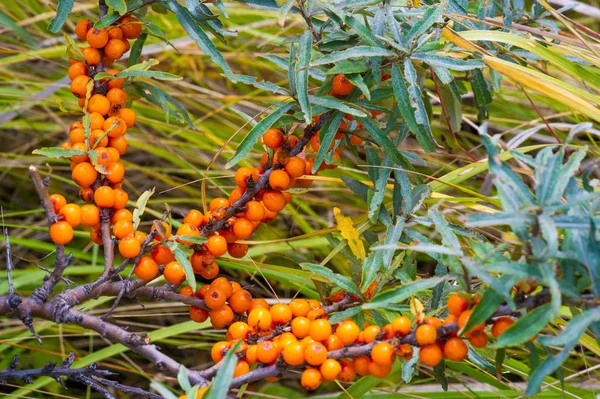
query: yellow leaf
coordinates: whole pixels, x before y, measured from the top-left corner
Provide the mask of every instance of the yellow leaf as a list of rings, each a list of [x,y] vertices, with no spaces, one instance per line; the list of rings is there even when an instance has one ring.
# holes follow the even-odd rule
[[[424,306],[420,300],[419,300],[415,297],[411,297],[410,304],[410,310],[412,315],[415,316],[416,322],[419,323],[422,321],[424,314]]]
[[[336,221],[338,230],[339,230],[343,238],[347,240],[349,246],[352,252],[359,260],[363,260],[366,256],[366,252],[362,241],[359,233],[353,225],[353,221],[350,217],[344,216],[341,213],[340,209],[336,207],[333,208],[334,214]]]

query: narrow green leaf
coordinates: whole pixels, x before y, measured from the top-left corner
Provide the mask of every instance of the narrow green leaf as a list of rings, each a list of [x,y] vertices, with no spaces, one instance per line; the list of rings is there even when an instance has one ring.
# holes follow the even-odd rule
[[[36,149],[32,151],[32,154],[41,155],[45,156],[49,158],[67,158],[78,155],[86,155],[86,151],[74,150],[67,150],[60,147],[46,147],[42,148]]]
[[[386,291],[376,296],[368,303],[362,305],[362,309],[371,309],[384,308],[389,305],[399,303],[404,301],[419,292],[432,288],[446,279],[446,277],[432,277],[434,278],[421,279],[409,284],[404,285],[396,289]]]
[[[533,310],[522,317],[499,337],[494,346],[498,348],[513,346],[526,342],[536,334],[556,317],[556,315],[552,313],[550,304],[546,304]]]
[[[295,105],[292,103],[287,103],[282,105],[254,126],[248,134],[239,145],[235,155],[229,160],[225,166],[225,168],[230,168],[238,163],[247,153],[251,151],[258,140],[264,133],[268,129],[282,116]]]
[[[308,93],[308,75],[311,58],[312,40],[312,35],[310,30],[305,30],[300,39],[298,53],[298,59],[296,67],[296,93],[300,107],[304,115],[304,119],[307,124],[311,123],[312,117],[312,111],[309,100]]]
[[[188,257],[182,248],[183,247],[174,241],[169,241],[168,246],[174,254],[177,261],[183,268],[185,272],[187,282],[194,292],[196,291],[196,281],[194,272]]]
[[[117,11],[120,15],[124,15],[127,11],[127,5],[125,1],[126,0],[106,0],[106,3],[111,10]]]
[[[264,80],[259,81],[257,77],[239,74],[234,74],[229,77],[232,81],[240,82],[263,90],[272,92],[275,94],[289,95],[290,93],[285,89],[271,82]]]
[[[357,73],[346,74],[346,78],[360,90],[363,94],[367,100],[371,100],[371,95],[370,91],[368,87],[365,83],[363,79],[362,75],[361,75]]]
[[[171,392],[168,388],[157,381],[154,381],[149,385],[162,396],[166,399],[178,399],[178,396]]]
[[[187,371],[186,367],[182,365],[181,364],[179,371],[177,375],[177,379],[180,386],[186,392],[192,388]]]
[[[333,284],[338,286],[347,292],[355,294],[362,299],[364,299],[363,295],[358,288],[354,282],[347,277],[340,274],[337,274],[325,267],[320,265],[309,263],[300,263],[300,265],[303,269],[308,270],[321,276],[327,279]]]
[[[370,134],[373,139],[394,162],[399,165],[406,169],[410,168],[410,167],[406,160],[398,150],[392,141],[388,137],[379,127],[376,121],[368,117],[364,118],[358,118],[365,128]]]
[[[475,69],[480,69],[484,67],[484,64],[482,60],[472,59],[463,60],[458,58],[447,57],[436,54],[436,52],[426,52],[422,53],[415,53],[409,58],[424,62],[431,66],[440,67],[447,69],[459,71],[467,71]]]
[[[238,359],[235,353],[239,348],[241,344],[241,340],[238,340],[233,347],[228,350],[214,378],[208,391],[203,394],[203,399],[223,399],[227,398],[233,375]]]
[[[358,117],[367,117],[367,114],[360,110],[351,106],[347,103],[334,97],[330,96],[321,97],[313,96],[307,96],[311,104],[318,105],[330,109],[335,110]]]
[[[321,129],[319,133],[320,143],[320,147],[315,158],[312,173],[316,173],[324,160],[327,153],[334,140],[340,124],[343,118],[344,114],[340,112],[336,112],[331,119],[327,120]]]
[[[437,22],[444,13],[445,7],[441,5],[435,5],[431,6],[427,8],[423,16],[422,20],[413,25],[410,31],[406,34],[405,42],[407,45],[415,38],[426,32],[433,24]]]
[[[69,13],[71,12],[74,4],[74,0],[59,0],[56,15],[52,20],[48,28],[51,32],[56,33],[61,29],[67,18]]]
[[[389,50],[378,47],[364,46],[357,46],[349,49],[336,52],[327,55],[313,62],[311,66],[327,65],[325,64],[335,63],[339,61],[354,58],[367,58],[384,56],[395,56],[396,54]]]
[[[148,201],[150,197],[154,194],[155,190],[154,188],[151,188],[142,193],[136,202],[136,204],[133,213],[133,218],[134,230],[137,230],[141,221],[141,216],[144,212]]]

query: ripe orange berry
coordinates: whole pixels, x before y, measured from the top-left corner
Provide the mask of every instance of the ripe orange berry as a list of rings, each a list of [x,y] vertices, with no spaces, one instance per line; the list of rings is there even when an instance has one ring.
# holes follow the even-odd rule
[[[179,294],[185,296],[190,297],[194,295],[194,291],[191,286],[184,286],[179,289]]]
[[[356,135],[351,135],[349,141],[350,144],[355,146],[360,145],[363,143],[363,139],[360,137]]]
[[[71,92],[76,97],[81,99],[86,97],[87,89],[87,84],[92,79],[85,75],[81,75],[75,77],[72,81],[70,87]]]
[[[228,244],[228,254],[234,258],[242,258],[247,254],[248,250],[248,246],[247,244],[235,243],[230,243],[232,244]]]
[[[241,239],[245,239],[249,238],[253,234],[254,226],[252,222],[245,218],[237,218],[233,225],[233,232],[235,236]]]
[[[240,290],[233,292],[229,300],[229,305],[235,313],[240,314],[250,309],[252,302],[252,295],[248,291],[244,290]]]
[[[316,341],[323,341],[327,339],[332,333],[332,329],[331,325],[328,320],[324,319],[319,319],[311,322],[309,332],[310,337]]]
[[[234,313],[228,305],[225,305],[219,309],[214,309],[209,312],[210,319],[212,324],[214,328],[219,329],[224,328],[230,324],[234,319]]]
[[[106,97],[113,106],[117,105],[118,106],[123,106],[125,103],[127,99],[127,95],[125,91],[123,89],[115,87],[111,89],[107,92]]]
[[[469,341],[469,342],[472,346],[477,348],[481,348],[485,347],[488,343],[489,340],[487,334],[483,331],[472,331],[467,334]]]
[[[120,136],[120,137],[113,138],[109,138],[109,141],[108,146],[116,149],[120,155],[122,155],[127,152],[128,144],[127,140],[124,136]]]
[[[143,244],[147,237],[147,236],[148,235],[143,232],[139,231],[135,231],[134,234],[135,239],[141,244]]]
[[[67,204],[67,202],[64,196],[60,194],[50,194],[49,198],[53,205],[53,207],[55,214],[58,214],[60,210],[63,206]]]
[[[122,239],[128,236],[129,235],[134,233],[134,227],[132,222],[127,220],[118,220],[113,226],[113,235],[118,239]]]
[[[131,16],[126,16],[119,19],[120,27],[123,33],[123,36],[127,39],[137,39],[140,35],[142,31],[142,25],[139,20]]]
[[[250,370],[250,366],[249,365],[246,361],[242,360],[238,360],[235,367],[233,375],[234,378],[237,377],[247,374]]]
[[[285,170],[274,170],[269,176],[269,183],[272,188],[276,190],[285,190],[289,188],[290,184],[290,177]]]
[[[99,64],[101,60],[100,52],[96,48],[90,47],[86,47],[88,48],[82,48],[81,51],[84,57],[87,64],[90,65],[95,66]]]
[[[263,135],[262,139],[265,146],[272,149],[277,149],[281,147],[283,143],[284,137],[282,132],[279,129],[269,128]]]
[[[71,204],[66,204],[62,206],[59,212],[59,216],[61,216],[63,220],[70,224],[73,227],[77,227],[81,222],[81,210],[78,204],[69,203]]]
[[[277,358],[278,354],[278,350],[272,341],[263,341],[257,344],[257,359],[261,362],[267,364],[274,362]]]
[[[195,209],[190,209],[184,218],[183,222],[194,226],[198,229],[201,225],[203,220],[203,216],[201,212],[200,211]]]
[[[165,267],[163,273],[164,276],[167,281],[172,284],[179,284],[185,279],[186,275],[183,267],[179,263],[175,261],[170,261]]]
[[[52,240],[55,244],[60,245],[64,245],[70,242],[73,238],[74,233],[73,228],[68,222],[64,221],[60,221],[51,225],[49,232]]]
[[[126,50],[126,45],[123,40],[117,39],[109,39],[104,49],[104,55],[110,58],[118,60],[122,57]]]
[[[135,267],[134,272],[137,277],[143,280],[152,280],[158,273],[158,266],[156,262],[152,258],[147,256],[142,256],[138,262]]]
[[[264,193],[263,198],[263,204],[266,209],[272,212],[278,212],[282,210],[285,206],[285,200],[284,196],[280,191],[274,190],[269,190]]]
[[[353,359],[354,367],[356,373],[361,376],[365,376],[369,374],[369,364],[372,363],[370,357],[363,355],[359,356],[358,356]]]
[[[264,298],[255,298],[254,300],[253,298],[251,305],[250,310],[252,310],[256,308],[263,308],[268,310],[270,307],[267,302]]]
[[[113,208],[115,201],[115,196],[114,191],[111,187],[107,186],[100,186],[95,190],[94,195],[94,200],[97,206],[103,208]]]
[[[437,341],[437,333],[436,328],[428,324],[422,324],[417,327],[415,335],[417,342],[422,346],[433,344]]]
[[[191,306],[189,311],[190,319],[198,323],[202,323],[206,321],[207,320],[209,316],[209,312],[205,309],[200,307]]]
[[[97,112],[104,116],[109,112],[110,108],[110,101],[104,96],[100,94],[95,94],[90,97],[88,104],[88,112]]]
[[[285,304],[275,304],[270,308],[270,312],[272,317],[272,322],[275,324],[285,324],[289,322],[292,318],[292,312],[289,306]]]
[[[291,330],[294,335],[298,338],[304,338],[310,335],[310,329],[311,321],[305,317],[299,316],[293,318],[291,325]]]
[[[103,48],[107,44],[109,39],[108,32],[104,29],[90,28],[86,35],[86,40],[91,47],[98,49]]]
[[[383,378],[387,376],[390,372],[391,370],[391,366],[389,365],[384,365],[378,364],[372,361],[370,361],[368,365],[368,373],[377,378]]]
[[[454,316],[459,317],[463,311],[467,310],[469,303],[462,294],[458,293],[453,293],[448,299],[448,312]]]
[[[291,343],[285,346],[282,351],[283,358],[286,363],[293,366],[297,366],[303,364],[305,360],[304,353],[304,345],[299,342],[294,342],[296,343]]]
[[[136,119],[136,115],[134,111],[129,108],[125,108],[121,107],[117,112],[117,116],[121,118],[126,122],[127,128],[130,128],[134,126]]]
[[[360,329],[357,324],[352,321],[345,321],[338,326],[336,330],[336,334],[344,345],[350,345],[354,343],[358,338],[360,333]]]
[[[454,315],[450,314],[444,319],[443,324],[445,326],[449,325],[450,324],[457,323],[459,318]],[[448,335],[453,336],[457,336],[457,335],[456,331],[452,332],[449,332]]]
[[[219,197],[212,199],[209,205],[209,210],[214,211],[222,208],[226,208],[230,206],[229,200],[226,198],[220,197]]]
[[[246,204],[246,211],[243,213],[246,219],[252,222],[259,222],[264,218],[265,212],[264,206],[260,202],[252,200]]]
[[[319,308],[320,309],[312,309],[308,312],[307,317],[309,320],[313,321],[325,317],[326,315],[325,311],[323,309]]]
[[[216,279],[211,283],[211,287],[217,288],[221,290],[225,295],[226,298],[230,298],[233,293],[233,287],[231,283],[228,279],[224,277],[221,277]]]
[[[268,309],[260,308],[256,308],[251,310],[248,316],[248,324],[253,328],[261,330],[266,330],[270,329],[272,322],[272,317],[270,312]]]
[[[423,323],[430,325],[436,328],[441,327],[443,324],[441,320],[439,318],[435,317],[426,317],[423,321]]]
[[[150,249],[150,253],[151,257],[159,264],[167,264],[174,261],[175,257],[171,250],[167,247],[163,245],[156,245]]]
[[[337,335],[333,334],[332,334],[324,341],[323,342],[329,352],[344,348],[344,345],[343,343]]]
[[[105,130],[103,131],[108,131],[108,138],[114,138],[119,137],[125,134],[127,130],[127,126],[124,120],[119,117],[111,116],[104,121],[101,128]]]
[[[402,336],[409,334],[412,329],[412,323],[409,318],[408,318],[404,316],[397,316],[392,322],[392,328],[393,334],[398,334]]]
[[[120,161],[117,161],[108,166],[107,171],[105,178],[115,185],[123,181],[125,172],[124,164]]]
[[[219,267],[217,263],[213,261],[210,263],[205,265],[203,269],[200,271],[200,275],[204,278],[209,280],[214,278],[218,275],[219,271]]]
[[[134,258],[140,253],[141,249],[141,245],[137,239],[132,235],[124,238],[120,240],[119,245],[119,251],[122,256],[126,258]]]
[[[246,323],[238,321],[231,324],[228,329],[228,333],[233,340],[240,339],[246,339],[248,335],[250,332],[250,327]]]
[[[205,294],[204,299],[206,306],[210,309],[218,309],[222,308],[225,304],[227,299],[225,294],[219,289],[215,287],[211,287]]]
[[[407,361],[407,360],[411,360],[413,356],[413,347],[409,344],[401,344],[396,351],[397,356],[398,356],[404,360]]]
[[[377,339],[378,336],[381,331],[380,327],[376,325],[366,326],[363,332],[363,337],[364,343],[370,343]]]
[[[461,338],[455,337],[451,337],[444,345],[443,350],[444,354],[449,360],[456,361],[462,361],[467,357],[468,353],[468,347]]]
[[[109,39],[123,39],[123,31],[119,28],[121,27],[111,26],[107,28]]]
[[[328,354],[326,347],[322,343],[318,342],[314,342],[307,345],[304,352],[305,357],[305,361],[309,364],[315,366],[321,365],[327,358]]]
[[[81,216],[81,224],[86,227],[92,227],[100,223],[100,212],[98,208],[94,205],[90,204],[86,204],[81,206],[80,210]]]
[[[294,317],[305,316],[307,315],[310,310],[310,307],[308,303],[305,299],[292,299],[294,300],[290,301],[289,306],[291,310]]]
[[[304,370],[301,376],[301,385],[305,388],[309,390],[316,390],[322,383],[323,379],[319,370],[312,368],[308,368]]]
[[[354,85],[342,74],[338,74],[333,80],[332,85],[332,94],[336,96],[345,96],[351,93],[354,87]]]
[[[133,217],[132,212],[126,209],[119,209],[114,212],[111,218],[111,222],[114,224],[119,221],[122,220],[126,220],[131,222],[133,221]]]
[[[81,20],[76,24],[75,31],[75,32],[77,36],[80,40],[86,40],[86,36],[88,32],[92,27],[93,26],[92,22],[88,19],[83,19],[85,20]]]
[[[289,157],[285,165],[285,170],[290,178],[295,178],[299,177],[303,175],[306,167],[306,162],[302,159],[296,156],[291,156],[293,157]]]
[[[442,351],[439,345],[435,344],[424,346],[420,348],[419,354],[420,362],[428,366],[433,367],[440,363],[443,357]]]
[[[244,167],[240,167],[236,172],[234,178],[236,185],[240,188],[246,188],[247,186],[247,179],[251,177],[252,173],[252,168]]]
[[[229,343],[225,341],[222,341],[215,343],[211,349],[211,356],[212,360],[216,363],[220,362],[223,358],[226,352],[229,348]]]
[[[322,376],[325,381],[332,381],[336,379],[342,370],[342,366],[337,360],[333,359],[328,359],[320,365],[320,372]]]
[[[227,252],[227,242],[225,238],[219,235],[214,235],[209,237],[207,243],[208,251],[215,257],[219,257]]]
[[[371,358],[376,364],[384,366],[390,366],[393,364],[395,357],[395,353],[394,348],[391,343],[385,342],[379,342],[372,348],[371,353]]]
[[[90,187],[96,180],[98,173],[92,164],[88,162],[81,162],[75,166],[75,167],[72,171],[72,179],[81,187]]]
[[[76,62],[69,67],[68,71],[68,75],[71,80],[73,80],[77,77],[82,76],[87,76],[88,72],[87,67],[84,63],[80,62]]]
[[[86,188],[81,188],[78,193],[78,196],[84,201],[89,203],[93,202],[93,194],[94,190],[92,188],[88,187]]]
[[[178,228],[178,229],[176,233],[177,236],[183,236],[198,237],[200,236],[200,232],[196,226],[190,224],[184,223]],[[194,243],[193,242],[180,239],[177,239],[177,241],[185,245],[191,245]]]
[[[495,321],[491,329],[492,335],[495,339],[499,337],[503,334],[505,330],[512,326],[514,324],[514,320],[509,317],[501,317],[496,320]]]
[[[345,382],[352,382],[356,375],[353,360],[343,359],[340,361],[341,365],[341,370],[336,378],[340,381]]]
[[[123,190],[119,188],[113,190],[114,194],[115,200],[113,207],[113,208],[117,210],[122,209],[127,205],[128,199],[128,194]]]
[[[458,319],[458,325],[460,330],[464,329],[464,328],[468,322],[472,312],[472,309],[467,309],[461,313]],[[483,331],[485,327],[485,323],[483,322],[478,325],[474,326],[471,330],[467,331],[463,331],[463,333],[470,332]]]

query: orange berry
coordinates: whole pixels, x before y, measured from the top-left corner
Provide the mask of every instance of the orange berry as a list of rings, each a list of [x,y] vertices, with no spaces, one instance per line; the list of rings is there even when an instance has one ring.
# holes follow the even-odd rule
[[[179,289],[179,294],[185,296],[190,297],[194,295],[194,292],[191,286],[184,286]]]
[[[86,48],[82,48],[81,51],[84,57],[87,64],[90,65],[95,66],[99,64],[101,60],[101,56],[99,50],[93,47],[88,47]]]
[[[234,179],[236,184],[239,188],[246,188],[247,186],[247,179],[251,177],[252,173],[252,168],[245,167],[241,167],[236,171]]]
[[[198,229],[201,225],[203,220],[203,216],[201,212],[200,211],[195,209],[190,209],[184,218],[183,222],[194,226]]]
[[[229,348],[229,343],[224,341],[220,341],[220,342],[215,343],[211,349],[211,356],[212,360],[216,363],[220,362],[223,358],[226,352]]]
[[[489,340],[487,334],[483,331],[472,331],[467,334],[469,341],[469,342],[472,346],[477,348],[481,348],[485,347],[488,343]]]
[[[274,212],[278,212],[282,210],[285,206],[285,199],[283,195],[280,191],[274,190],[269,190],[264,193],[262,202],[263,200],[264,207],[270,211]]]
[[[117,87],[111,89],[107,92],[106,97],[112,105],[123,106],[127,100],[127,96],[126,92],[122,89]]]
[[[242,258],[247,254],[248,250],[248,246],[247,244],[235,243],[230,243],[232,244],[228,244],[228,254],[234,258]]]
[[[98,208],[94,205],[90,204],[86,204],[80,207],[80,211],[81,215],[80,220],[82,225],[86,227],[92,227],[100,223],[100,212]]]
[[[300,177],[300,176],[304,175],[305,170],[306,166],[306,162],[302,159],[293,155],[292,157],[289,157],[285,165],[285,170],[289,176],[289,177],[294,178]]]
[[[198,237],[200,236],[200,232],[196,226],[190,224],[184,223],[178,228],[178,229],[176,233],[177,236],[183,236]],[[177,241],[185,245],[191,245],[194,243],[193,242],[180,239],[177,239]]]
[[[64,221],[60,221],[51,225],[49,232],[52,240],[55,244],[60,245],[64,245],[68,243],[72,240],[74,235],[73,228],[68,222]]]
[[[471,314],[472,313],[472,309],[467,309],[461,313],[458,319],[458,322],[459,330],[462,330],[467,324]],[[470,332],[483,331],[485,327],[485,323],[483,322],[478,325],[474,326],[471,330],[467,331],[463,331],[463,333]]]
[[[303,364],[305,360],[304,353],[304,345],[299,342],[295,342],[288,345],[284,346],[282,353],[284,361],[288,364],[293,366],[297,366]]]
[[[289,322],[292,318],[292,312],[289,306],[285,304],[275,304],[270,308],[270,312],[272,317],[272,322],[276,324],[285,324]]]
[[[128,200],[128,194],[123,190],[119,188],[113,190],[115,199],[113,207],[116,210],[125,208],[127,204]]]
[[[439,345],[435,344],[424,346],[420,348],[419,354],[420,362],[428,366],[433,367],[440,363],[443,357],[442,351]]]
[[[364,343],[370,343],[377,339],[378,336],[381,331],[380,327],[375,325],[365,327],[363,333],[363,337]]]
[[[316,341],[323,341],[327,339],[331,335],[332,331],[332,327],[328,320],[324,319],[319,319],[311,322],[310,324],[309,335]]]
[[[205,305],[210,309],[218,309],[222,308],[225,304],[227,299],[225,294],[219,289],[215,287],[211,287],[206,293],[204,297]]]
[[[306,316],[310,310],[310,307],[308,303],[305,299],[292,299],[294,300],[290,301],[289,306],[291,310],[294,317],[302,316]]]
[[[397,316],[392,322],[392,330],[394,334],[398,334],[402,336],[409,334],[412,329],[412,323],[409,318],[408,318],[404,316]]]
[[[290,177],[285,170],[274,170],[269,176],[269,183],[272,188],[276,190],[285,190],[289,188],[290,182]]]
[[[159,264],[167,264],[174,261],[175,257],[171,250],[167,247],[163,245],[156,245],[150,249],[150,253],[151,257]]]
[[[91,47],[98,49],[103,48],[107,44],[109,39],[108,32],[104,29],[91,28],[87,32],[86,36],[86,40]]]
[[[126,258],[134,258],[140,253],[141,249],[141,245],[137,239],[132,235],[124,238],[120,240],[118,248],[121,255]]]
[[[136,120],[136,116],[135,112],[131,109],[122,107],[117,112],[117,116],[121,118],[126,122],[127,128],[130,128],[134,126]]]
[[[250,327],[246,323],[237,321],[231,324],[228,329],[228,333],[233,340],[240,339],[246,339],[248,335],[250,332]]]
[[[393,364],[395,357],[395,353],[394,348],[391,343],[385,342],[379,342],[372,348],[371,353],[371,358],[376,364],[384,366],[390,366]]]
[[[126,45],[123,40],[117,39],[109,39],[104,49],[104,55],[110,58],[118,60],[122,57],[126,50]]]
[[[113,226],[113,235],[118,239],[122,239],[128,236],[129,235],[134,233],[134,227],[132,222],[127,220],[118,220]]]
[[[69,67],[68,71],[68,75],[71,80],[73,80],[77,77],[82,76],[87,76],[88,72],[87,67],[84,63],[80,62],[76,62]]]
[[[272,341],[263,341],[257,344],[257,358],[261,363],[269,364],[273,362],[277,359],[278,353],[278,349]]]
[[[281,147],[283,143],[284,137],[282,132],[279,129],[269,128],[263,135],[262,139],[265,146],[272,149],[276,149]]]
[[[494,323],[491,329],[492,337],[497,338],[503,334],[505,330],[512,326],[514,324],[514,320],[509,317],[500,317],[494,321]]]
[[[211,283],[211,287],[217,288],[221,290],[225,295],[226,299],[230,298],[233,293],[233,287],[227,278],[223,277],[221,277],[216,279]]]
[[[300,316],[292,318],[291,326],[291,330],[294,335],[298,338],[304,338],[310,335],[310,329],[311,321],[305,317]]]
[[[436,328],[441,327],[443,323],[442,322],[439,318],[435,317],[426,317],[423,321],[424,323],[432,326]]]
[[[209,210],[214,211],[222,208],[226,208],[230,206],[229,200],[226,198],[221,197],[217,197],[212,200],[209,205]]]
[[[143,280],[152,280],[158,273],[158,266],[156,262],[152,258],[147,256],[142,256],[138,262],[135,267],[134,272],[137,277]]]
[[[107,28],[109,39],[123,39],[123,31],[119,28],[121,27],[111,26]]]
[[[238,360],[235,367],[233,377],[238,377],[246,374],[249,373],[250,369],[249,365],[246,361],[242,360]]]
[[[170,261],[165,267],[163,273],[164,276],[167,281],[172,284],[180,284],[186,277],[184,269],[179,263],[175,261]]]
[[[67,204],[67,202],[64,196],[60,194],[53,194],[49,196],[49,198],[53,205],[53,207],[55,214],[58,214],[60,210],[63,206]]]
[[[115,184],[122,182],[124,178],[125,172],[124,164],[120,161],[116,161],[110,165],[107,169],[107,173],[104,177],[112,183]]]
[[[450,324],[457,323],[459,318],[454,315],[450,314],[444,319],[443,324],[445,326],[449,325]],[[456,330],[447,334],[450,336],[457,336]]]
[[[316,390],[321,384],[323,380],[322,376],[319,370],[312,368],[308,368],[304,370],[301,376],[301,385],[305,388],[309,390]]]
[[[444,345],[443,350],[444,354],[449,360],[456,361],[462,361],[467,357],[468,353],[468,347],[461,338],[455,337],[451,337]]]
[[[70,89],[73,95],[78,98],[85,98],[87,93],[87,84],[92,79],[85,75],[81,75],[77,76],[71,81]]]
[[[334,334],[332,334],[324,341],[323,342],[326,347],[328,351],[333,351],[341,349],[344,347],[344,344],[338,336]]]
[[[320,365],[320,372],[322,376],[325,381],[332,381],[336,379],[342,370],[342,366],[337,360],[333,359],[328,359]]]
[[[71,204],[66,204],[62,206],[59,212],[59,216],[61,216],[63,220],[70,224],[73,227],[77,227],[81,222],[81,210],[78,204],[69,203]]]
[[[252,200],[246,204],[246,211],[243,213],[246,219],[252,222],[259,222],[264,218],[265,212],[264,206],[260,202]]]
[[[111,218],[111,222],[114,224],[119,221],[122,220],[126,220],[132,222],[133,220],[133,216],[131,212],[127,209],[119,209],[114,212]]]
[[[252,222],[245,218],[237,218],[233,225],[233,232],[235,236],[241,239],[245,239],[249,238],[253,234],[254,226]]]
[[[389,365],[384,365],[376,363],[377,362],[370,361],[368,365],[368,373],[377,378],[383,378],[387,376],[390,372],[391,370],[391,366]]]
[[[209,312],[205,309],[200,307],[191,306],[189,311],[190,319],[198,323],[202,323],[206,321],[207,320],[209,316]]]
[[[214,257],[219,257],[227,252],[227,242],[225,238],[219,235],[213,235],[208,238],[207,244],[208,250]]]
[[[229,300],[229,305],[235,313],[240,314],[250,309],[252,302],[252,295],[248,291],[244,290],[240,290],[233,292]]]
[[[93,26],[92,22],[88,19],[83,19],[85,20],[81,20],[76,24],[75,31],[75,32],[77,36],[80,40],[86,40],[86,36],[88,32],[92,27]]]
[[[118,20],[120,24],[120,28],[123,32],[123,36],[127,39],[137,39],[140,35],[142,31],[142,25],[139,20],[131,16],[125,16]]]
[[[72,171],[72,179],[81,187],[90,187],[96,180],[98,173],[92,164],[88,162],[81,162],[75,166],[75,167]]]
[[[204,278],[209,280],[214,278],[218,275],[219,271],[219,267],[217,263],[213,261],[205,266],[200,272],[200,275]]]
[[[103,121],[102,127],[104,131],[108,131],[108,138],[114,138],[119,137],[125,134],[127,130],[127,126],[124,120],[119,117],[112,116]]]
[[[109,113],[110,107],[110,101],[104,96],[100,94],[95,94],[90,97],[88,104],[88,112],[97,112],[103,116]]]
[[[453,293],[448,299],[448,312],[453,315],[459,317],[463,311],[467,310],[469,303],[464,297],[463,294],[457,293]]]
[[[108,146],[116,149],[120,155],[122,155],[127,152],[128,144],[127,140],[124,136],[120,136],[120,137],[113,138],[109,138],[109,141]]]
[[[407,361],[407,360],[411,360],[413,356],[413,347],[409,344],[401,344],[396,351],[397,356],[398,356],[404,360]]]
[[[336,334],[344,345],[350,345],[354,343],[358,338],[360,333],[360,329],[357,324],[352,321],[345,321],[338,326],[336,330]]]
[[[369,364],[373,362],[371,360],[368,356],[362,355],[354,358],[353,362],[354,364],[354,368],[356,373],[361,376],[365,376],[369,374]]]
[[[332,93],[336,96],[345,96],[351,93],[354,87],[354,86],[343,74],[339,74],[333,79],[332,86]]]
[[[214,309],[209,312],[210,319],[212,324],[214,328],[219,329],[224,328],[231,323],[234,319],[234,313],[228,305],[224,305],[221,309]]]
[[[415,335],[417,342],[422,346],[433,344],[437,341],[437,333],[436,328],[428,324],[422,324],[417,327]]]
[[[312,321],[315,320],[320,319],[326,316],[326,314],[324,310],[320,308],[318,309],[312,309],[308,312],[307,317],[308,319]]]
[[[322,343],[318,342],[314,342],[307,345],[304,352],[305,357],[305,361],[309,364],[315,366],[321,365],[327,358],[328,354],[326,347]]]
[[[363,143],[363,139],[360,137],[356,135],[351,135],[349,141],[350,144],[355,146],[360,145]]]
[[[257,356],[257,352],[258,346],[256,345],[249,345],[247,349],[245,354],[245,358],[248,363],[251,364],[255,364],[258,360]]]
[[[356,375],[353,360],[343,359],[340,361],[341,365],[341,370],[336,378],[340,381],[345,382],[352,382]]]
[[[267,309],[261,308],[257,308],[251,310],[248,316],[248,324],[253,328],[261,330],[269,330],[271,326],[272,322],[272,317],[270,311]]]
[[[94,200],[97,206],[103,208],[113,208],[115,201],[115,196],[114,191],[111,187],[107,186],[100,186],[95,190],[94,195]]]
[[[268,310],[270,308],[267,302],[264,298],[256,298],[252,300],[250,310],[251,310],[258,308],[263,308]]]

